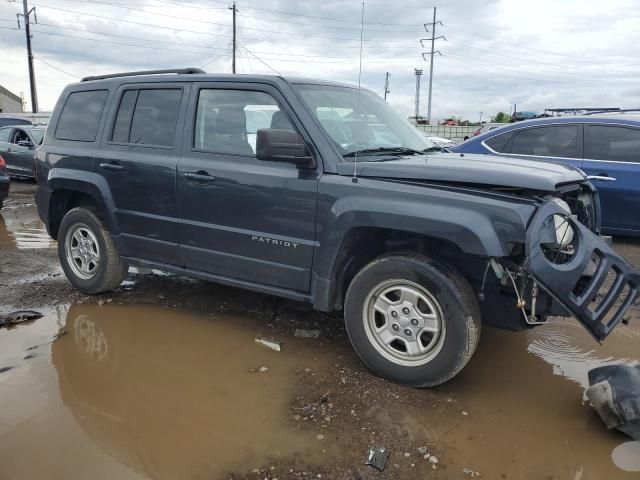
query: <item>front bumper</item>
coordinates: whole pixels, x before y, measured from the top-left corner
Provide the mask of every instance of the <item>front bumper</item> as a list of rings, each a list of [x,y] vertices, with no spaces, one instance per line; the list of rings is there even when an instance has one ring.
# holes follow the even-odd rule
[[[578,319],[589,332],[599,341],[603,341],[620,322],[639,294],[640,290],[640,273],[610,247],[606,241],[569,216],[566,211],[553,202],[546,202],[538,210],[527,231],[526,251],[527,263],[531,275],[538,284],[569,312]],[[555,231],[552,227],[554,214],[566,219],[574,232],[574,250],[570,259],[564,263],[555,262],[545,254],[544,247],[555,241]]]

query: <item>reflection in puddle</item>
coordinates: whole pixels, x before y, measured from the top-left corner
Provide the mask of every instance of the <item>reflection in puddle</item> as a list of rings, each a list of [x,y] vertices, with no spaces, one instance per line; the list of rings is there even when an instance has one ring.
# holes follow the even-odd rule
[[[628,472],[640,472],[640,442],[625,442],[614,449],[612,453],[612,459],[618,468]]]
[[[288,420],[288,409],[298,362],[314,363],[291,350],[277,353],[260,347],[253,341],[259,325],[245,319],[228,318],[218,321],[157,308],[113,306],[76,305],[69,308],[63,327],[67,333],[51,345],[51,361],[57,375],[47,375],[48,379],[57,378],[57,382],[35,382],[30,390],[20,381],[20,391],[9,388],[0,394],[0,403],[6,407],[36,392],[49,398],[45,410],[31,413],[39,420],[36,425],[27,423],[7,429],[11,417],[0,414],[0,458],[28,457],[38,451],[26,443],[42,437],[73,451],[82,451],[87,440],[108,455],[97,463],[116,461],[131,470],[153,479],[220,478],[230,470],[246,471],[284,455],[300,452],[315,441],[315,435],[296,432]],[[4,461],[3,470],[11,478],[51,478],[50,466],[40,471],[34,466],[27,476],[22,463]],[[69,467],[93,470],[80,455],[72,455],[67,461],[57,461],[55,468],[58,475]],[[63,411],[71,415],[72,421],[60,426]],[[248,372],[263,365],[270,367],[268,373]],[[42,329],[55,320],[40,319]]]
[[[5,208],[0,213],[0,247],[9,247],[14,246],[19,249],[29,249],[50,248],[55,246],[55,241],[50,238],[41,220],[39,219],[35,205],[28,205],[9,209]]]
[[[633,365],[638,363],[638,346],[640,342],[640,332],[624,325],[619,326],[602,345],[595,341],[576,320],[558,319],[529,331],[528,336],[529,342],[528,351],[541,358],[553,366],[554,373],[568,378],[578,383],[584,388],[588,387],[588,371],[594,368],[611,364],[624,364]]]

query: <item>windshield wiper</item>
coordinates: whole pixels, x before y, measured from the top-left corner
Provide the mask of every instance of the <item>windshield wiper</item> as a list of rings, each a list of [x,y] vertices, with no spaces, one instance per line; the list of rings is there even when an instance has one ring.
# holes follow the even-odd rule
[[[439,152],[450,153],[450,150],[445,147],[433,146],[431,147],[429,147],[423,150],[424,153],[430,153]]]
[[[343,154],[343,157],[353,157],[357,154],[358,155],[405,155],[409,154],[416,155],[422,155],[425,153],[418,150],[413,149],[404,147],[378,147],[374,148],[368,148],[350,152]]]

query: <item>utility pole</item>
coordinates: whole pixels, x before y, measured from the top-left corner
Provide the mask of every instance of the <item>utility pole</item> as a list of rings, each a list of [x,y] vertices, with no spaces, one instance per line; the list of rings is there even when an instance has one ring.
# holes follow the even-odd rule
[[[236,36],[236,14],[237,10],[235,0],[232,6],[228,8],[232,10],[233,20],[233,30],[232,53],[232,73],[235,74],[236,72],[236,51],[237,47]]]
[[[418,122],[419,117],[420,99],[420,82],[423,71],[422,69],[418,69],[414,69],[414,73],[416,77],[416,84],[415,107],[415,115],[416,125]]]
[[[390,73],[388,72],[386,72],[385,84],[384,91],[384,97],[385,103],[387,100],[387,94],[390,93],[389,86],[389,81]]]
[[[482,124],[482,117],[483,113],[482,111],[480,112],[479,123]]]
[[[432,91],[434,62],[434,56],[437,52],[440,56],[441,54],[440,50],[435,50],[435,41],[439,39],[447,39],[443,36],[436,37],[436,25],[439,24],[442,26],[442,22],[436,20],[436,7],[433,7],[433,22],[424,24],[425,30],[429,33],[429,27],[430,25],[432,34],[430,39],[420,39],[421,46],[424,46],[423,41],[426,40],[430,40],[431,44],[431,48],[429,53],[430,59],[429,90],[428,91],[428,106],[427,121],[429,125],[431,122]],[[421,56],[425,57],[426,52]]]
[[[23,0],[23,14],[17,14],[18,28],[20,28],[20,17],[23,17],[25,28],[28,59],[29,78],[30,82],[31,104],[33,113],[38,113],[38,103],[34,67],[33,59],[34,61],[31,44],[30,23],[30,16],[33,11],[34,15],[35,23],[37,23],[37,16],[35,12],[35,7],[29,9],[27,0]]]

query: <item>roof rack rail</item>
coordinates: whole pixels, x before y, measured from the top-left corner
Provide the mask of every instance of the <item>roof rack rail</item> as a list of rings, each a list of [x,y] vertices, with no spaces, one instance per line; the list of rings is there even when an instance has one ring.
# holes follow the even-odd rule
[[[207,73],[203,70],[198,68],[184,68],[182,69],[176,69],[154,70],[140,71],[126,72],[111,74],[85,77],[81,79],[82,82],[98,80],[131,76],[138,76],[158,74],[202,74]]]

